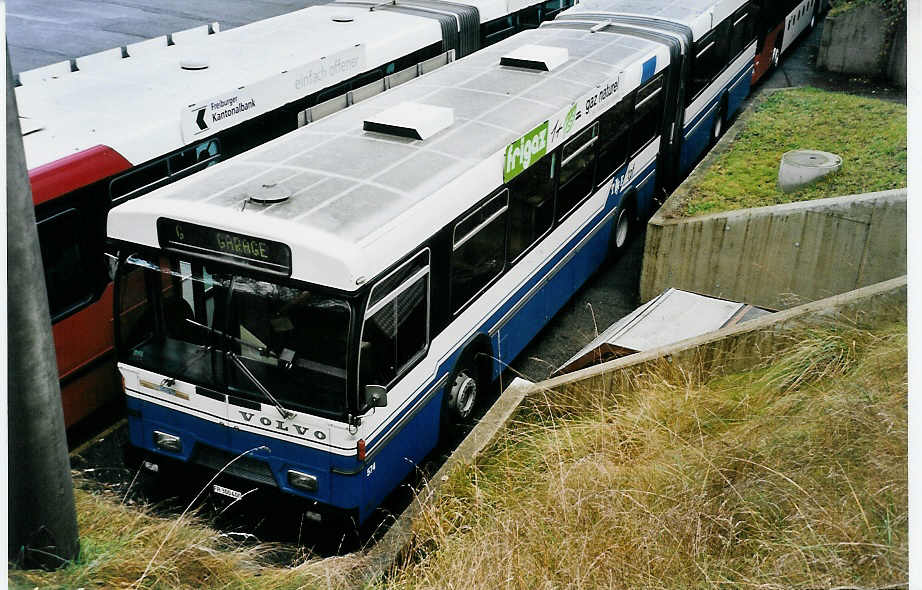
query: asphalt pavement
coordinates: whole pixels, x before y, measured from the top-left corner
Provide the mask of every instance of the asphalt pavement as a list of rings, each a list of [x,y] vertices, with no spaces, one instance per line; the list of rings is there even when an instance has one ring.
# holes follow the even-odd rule
[[[9,0],[6,2],[7,38],[12,69],[14,73],[191,28],[207,23],[218,22],[223,30],[325,2],[316,0],[197,0],[193,2],[177,0]]]

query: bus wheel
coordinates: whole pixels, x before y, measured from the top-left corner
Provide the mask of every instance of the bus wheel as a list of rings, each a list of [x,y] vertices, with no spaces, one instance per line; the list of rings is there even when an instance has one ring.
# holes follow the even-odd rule
[[[470,418],[477,399],[479,388],[474,368],[470,364],[466,364],[456,371],[453,379],[449,382],[444,407],[447,411],[450,419],[464,421]]]
[[[616,214],[612,238],[612,250],[616,253],[621,253],[633,237],[633,208],[630,203],[625,203],[625,206],[619,208]]]
[[[721,138],[724,132],[726,107],[726,98],[724,98],[719,108],[714,121],[712,129],[711,143],[714,144]]]

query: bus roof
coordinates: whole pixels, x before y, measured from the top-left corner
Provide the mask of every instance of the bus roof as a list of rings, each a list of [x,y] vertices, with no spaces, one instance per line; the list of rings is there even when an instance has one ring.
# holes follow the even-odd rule
[[[667,46],[639,38],[613,33],[590,34],[587,26],[580,28],[543,28],[527,31],[190,177],[114,208],[109,214],[108,233],[110,238],[157,247],[156,222],[162,216],[286,243],[292,248],[292,277],[349,291],[384,270],[503,183],[504,148],[589,92],[619,80],[619,95],[638,87],[642,78],[669,65]],[[426,105],[419,113],[436,106],[453,110],[453,122],[426,140],[412,140],[363,130],[363,122],[404,103]],[[527,45],[567,49],[567,60],[549,73],[501,66],[499,58]],[[265,206],[247,204],[247,198],[265,185],[274,185],[292,195],[286,202]],[[584,118],[574,130],[588,123]]]
[[[19,74],[23,85],[16,88],[17,105],[22,119],[27,166],[31,169],[97,145],[109,146],[135,165],[170,152],[201,138],[184,136],[183,119],[190,107],[243,87],[261,89],[259,112],[277,107],[316,90],[292,89],[288,97],[285,92],[296,80],[285,80],[301,69],[324,58],[328,64],[339,56],[360,56],[350,69],[331,84],[443,39],[437,21],[419,16],[338,5],[334,3],[300,10],[209,35],[206,26],[173,35],[174,45],[167,46],[166,36],[127,46],[124,59],[120,47],[75,60],[80,71],[71,72],[68,61]],[[185,70],[179,65],[186,60],[207,64],[207,69]],[[332,22],[332,16],[352,16],[353,22]]]
[[[583,13],[607,13],[638,16],[649,16],[683,24],[692,28],[694,41],[706,34],[714,26],[743,5],[746,0],[585,0],[561,14],[557,19],[566,20],[566,14]]]

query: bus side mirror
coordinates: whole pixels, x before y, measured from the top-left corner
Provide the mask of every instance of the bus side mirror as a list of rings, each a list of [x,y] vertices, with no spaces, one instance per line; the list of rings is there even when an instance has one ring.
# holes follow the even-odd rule
[[[387,387],[380,385],[374,385],[370,384],[365,386],[365,397],[371,407],[386,407],[387,403]]]

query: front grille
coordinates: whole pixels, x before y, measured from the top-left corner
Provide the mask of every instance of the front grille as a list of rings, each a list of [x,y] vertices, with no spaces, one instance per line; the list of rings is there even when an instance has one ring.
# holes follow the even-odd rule
[[[266,462],[249,456],[244,456],[239,458],[224,469],[224,473],[237,477],[273,487],[278,487],[275,479],[270,468]],[[230,463],[237,455],[199,442],[191,460],[197,464],[218,471]]]

